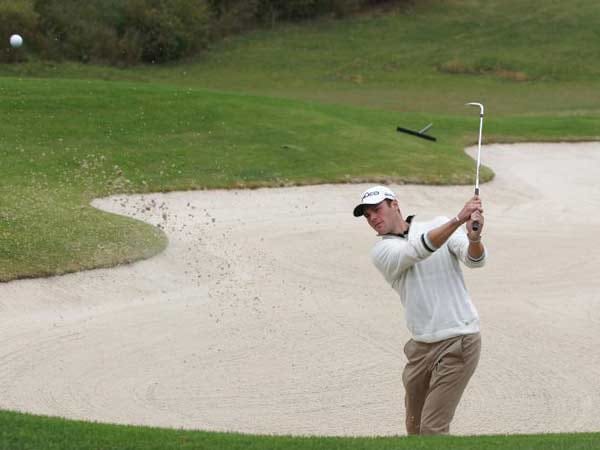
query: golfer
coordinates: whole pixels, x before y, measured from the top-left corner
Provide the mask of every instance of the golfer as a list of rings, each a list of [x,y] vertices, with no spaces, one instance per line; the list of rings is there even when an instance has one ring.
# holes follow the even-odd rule
[[[359,205],[354,208],[354,217],[363,216],[381,238],[372,249],[372,261],[394,290],[398,292],[406,313],[406,322],[412,337],[405,345],[404,351],[408,361],[403,372],[403,383],[405,388],[406,426],[408,434],[447,434],[456,409],[464,390],[478,363],[481,345],[478,314],[466,289],[460,263],[470,268],[483,267],[486,256],[481,234],[484,223],[482,204],[478,196],[471,198],[454,218],[441,217],[425,222],[416,221],[413,216],[403,217],[396,195],[386,186],[375,186],[364,192]],[[472,227],[473,221],[480,222],[476,232]]]

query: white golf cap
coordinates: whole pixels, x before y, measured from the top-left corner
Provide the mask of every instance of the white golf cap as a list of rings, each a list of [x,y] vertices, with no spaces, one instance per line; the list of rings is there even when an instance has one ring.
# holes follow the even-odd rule
[[[384,186],[374,186],[362,193],[361,198],[361,202],[354,209],[353,213],[355,217],[359,217],[363,215],[363,210],[365,206],[370,205],[375,205],[387,199],[391,200],[395,200],[396,196],[393,191],[388,188]]]

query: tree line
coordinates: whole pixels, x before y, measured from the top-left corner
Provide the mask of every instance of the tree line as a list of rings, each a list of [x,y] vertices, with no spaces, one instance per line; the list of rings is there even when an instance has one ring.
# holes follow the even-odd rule
[[[384,3],[406,3],[410,0],[85,0],[0,0],[0,35],[4,40],[0,48],[0,62],[12,62],[26,59],[29,54],[48,60],[70,60],[118,65],[131,65],[143,63],[162,63],[192,56],[201,52],[212,42],[226,36],[262,26],[270,26],[283,21],[296,21],[307,20],[326,15],[343,16]],[[27,51],[11,49],[7,38],[14,33],[20,34],[26,39]]]

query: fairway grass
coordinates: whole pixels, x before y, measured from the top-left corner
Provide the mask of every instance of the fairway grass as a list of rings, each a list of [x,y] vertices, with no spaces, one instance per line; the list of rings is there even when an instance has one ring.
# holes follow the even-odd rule
[[[366,180],[402,183],[465,184],[473,181],[473,161],[463,153],[462,146],[468,142],[466,129],[477,127],[476,119],[439,117],[441,142],[434,144],[395,133],[397,119],[416,127],[418,118],[394,115],[389,112],[160,85],[119,82],[2,78],[0,84],[4,99],[0,106],[3,115],[10,118],[1,124],[0,170],[3,205],[0,233],[3,237],[3,252],[0,256],[0,280],[58,274],[97,267],[104,267],[145,258],[162,250],[166,244],[166,237],[156,228],[92,209],[89,205],[91,199],[109,194],[217,188],[244,188],[361,181]],[[483,170],[482,180],[491,179],[491,171]]]
[[[58,274],[99,267],[108,267],[145,258],[160,252],[168,244],[165,235],[158,228],[98,211],[88,206],[93,198],[115,194],[217,188],[245,188],[367,181],[389,183],[466,184],[474,182],[474,161],[463,152],[465,146],[476,142],[478,126],[478,115],[414,114],[216,91],[173,85],[116,81],[0,78],[1,114],[8,119],[0,122],[0,190],[3,200],[0,229],[4,249],[0,255],[0,281]],[[597,120],[593,115],[579,114],[567,117],[544,116],[488,117],[484,127],[486,141],[557,140],[596,140]],[[434,143],[395,132],[397,125],[417,129],[430,121],[435,124],[431,131],[439,140]],[[481,176],[482,182],[492,179],[492,172],[484,167]]]
[[[403,450],[479,450],[483,449],[506,450],[595,450],[600,447],[600,434],[593,433],[531,435],[457,437],[453,436],[411,437],[376,437],[372,438],[259,436],[230,433],[217,433],[102,424],[68,420],[1,411],[0,416],[0,448],[15,450],[183,450],[221,450],[259,450],[317,450],[384,450],[388,449]]]

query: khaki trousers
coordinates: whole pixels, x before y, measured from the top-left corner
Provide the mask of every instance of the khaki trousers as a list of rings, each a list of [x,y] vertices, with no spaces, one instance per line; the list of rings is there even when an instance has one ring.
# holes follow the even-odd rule
[[[478,363],[481,349],[481,334],[477,333],[450,338],[443,341],[432,343],[417,342],[412,339],[408,341],[403,350],[408,360],[403,373],[403,381],[406,392],[405,400],[406,410],[406,428],[409,435],[416,434],[447,434],[456,409],[466,386],[474,372]]]

